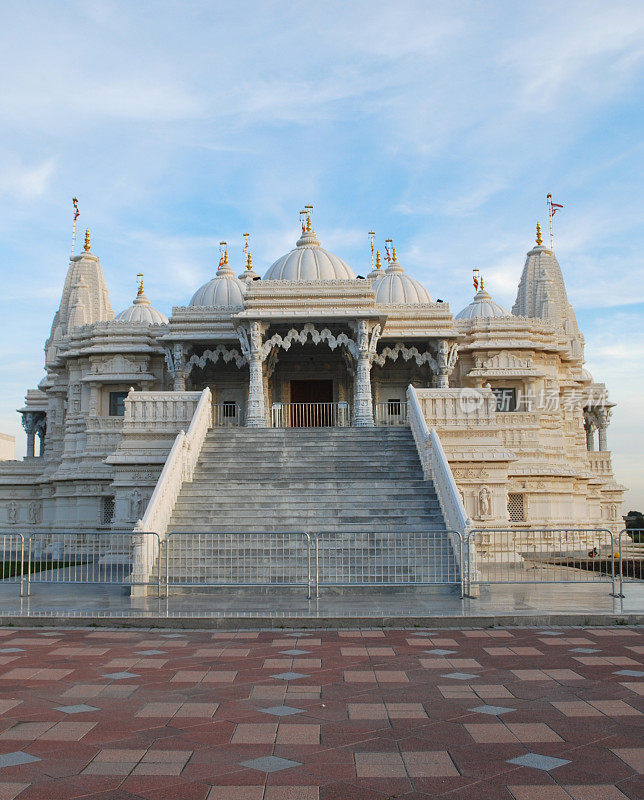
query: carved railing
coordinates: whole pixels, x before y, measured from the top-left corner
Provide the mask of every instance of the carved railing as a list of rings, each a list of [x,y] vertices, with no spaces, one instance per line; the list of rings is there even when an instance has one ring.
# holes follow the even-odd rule
[[[466,571],[468,575],[476,574],[475,552],[461,551],[461,541],[465,538],[471,523],[438,435],[435,430],[428,427],[416,389],[410,385],[407,390],[407,417],[419,454],[425,479],[433,481],[447,529],[456,532],[461,536],[450,536],[452,547],[461,571]],[[464,559],[460,558],[463,552]]]
[[[151,572],[158,557],[158,542],[163,541],[178,497],[184,482],[192,480],[194,472],[206,435],[212,424],[211,391],[208,387],[202,391],[187,432],[180,431],[175,440],[142,519],[137,522],[133,533],[153,532],[158,534],[159,540],[148,537],[136,547],[133,576],[139,583],[145,583]]]
[[[612,476],[612,470],[611,455],[610,451],[592,451],[587,453],[589,467],[591,471],[600,476]]]
[[[413,391],[422,415],[431,427],[445,427],[496,426],[498,422],[496,415],[496,398],[490,389],[422,389]]]
[[[124,431],[139,428],[146,428],[152,425],[156,428],[163,426],[172,427],[176,430],[177,423],[183,425],[192,420],[203,392],[143,391],[130,391],[125,399],[123,425]]]

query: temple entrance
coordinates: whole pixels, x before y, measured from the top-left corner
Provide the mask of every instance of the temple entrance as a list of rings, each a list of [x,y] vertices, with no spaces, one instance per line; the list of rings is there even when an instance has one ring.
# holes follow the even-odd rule
[[[291,427],[327,427],[335,425],[333,397],[333,380],[290,380],[290,405],[289,410]]]

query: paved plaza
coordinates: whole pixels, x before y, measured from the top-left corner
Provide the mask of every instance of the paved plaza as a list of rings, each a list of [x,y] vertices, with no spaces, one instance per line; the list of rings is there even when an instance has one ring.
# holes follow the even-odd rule
[[[63,800],[67,798],[209,800],[411,800],[439,796],[457,800],[634,800],[643,796],[644,637],[640,628],[393,629],[180,631],[93,629],[0,629],[0,800]]]

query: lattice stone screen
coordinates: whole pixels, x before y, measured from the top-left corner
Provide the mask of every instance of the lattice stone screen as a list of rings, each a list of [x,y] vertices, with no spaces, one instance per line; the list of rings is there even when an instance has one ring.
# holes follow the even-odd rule
[[[112,496],[102,497],[101,512],[101,524],[110,524],[113,522],[115,510],[115,498]]]
[[[525,509],[524,494],[520,493],[509,493],[507,506],[508,508],[510,522],[521,522],[525,521]]]

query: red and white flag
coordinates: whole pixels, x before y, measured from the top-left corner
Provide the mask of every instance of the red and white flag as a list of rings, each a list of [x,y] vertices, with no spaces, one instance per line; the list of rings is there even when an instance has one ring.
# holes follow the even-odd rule
[[[555,203],[551,201],[550,202],[551,216],[554,216],[556,212],[564,207],[563,205]]]
[[[476,291],[478,291],[479,285],[478,277],[476,275],[474,276],[473,277],[473,284]]]
[[[77,198],[73,198],[74,214],[74,222],[79,216],[78,202]]]

